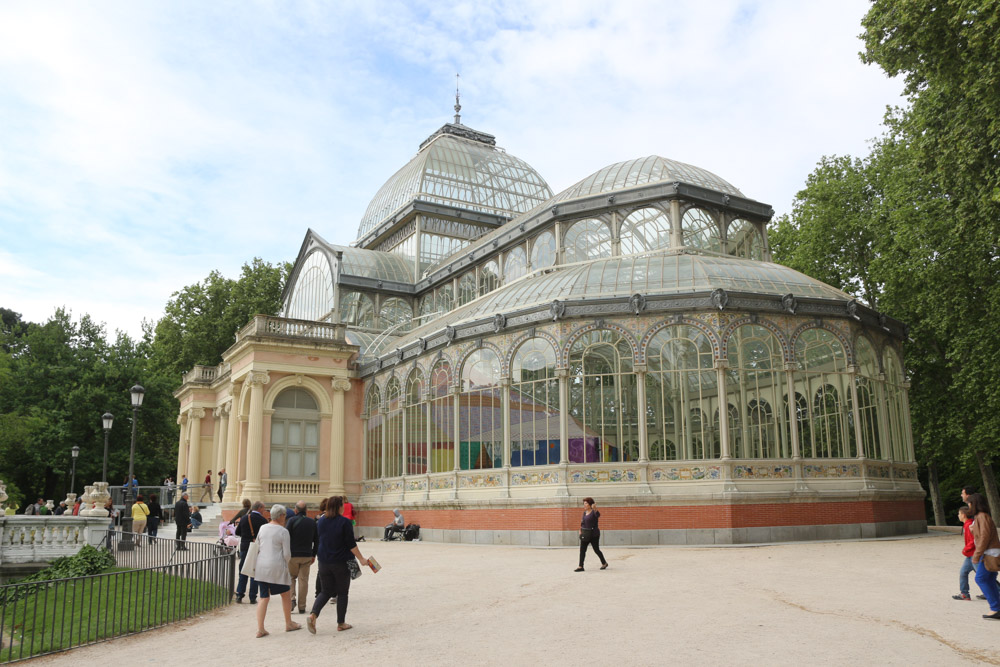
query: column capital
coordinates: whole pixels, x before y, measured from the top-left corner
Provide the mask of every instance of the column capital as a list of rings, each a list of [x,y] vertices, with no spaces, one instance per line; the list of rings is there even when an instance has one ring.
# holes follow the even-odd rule
[[[715,360],[715,368],[725,370],[729,368],[729,363],[728,358],[720,358]]]
[[[557,378],[562,379],[569,377],[569,367],[556,367],[555,372]]]
[[[188,412],[183,412],[178,415],[176,423],[179,425],[183,425],[187,422],[188,418]]]
[[[189,411],[189,416],[194,419],[200,419],[204,418],[206,413],[204,408],[194,408]]]
[[[330,379],[332,388],[335,392],[345,392],[351,389],[351,382],[349,378],[336,376]]]
[[[788,362],[784,364],[784,371],[795,371],[799,370],[799,366],[797,362]]]
[[[266,371],[251,371],[246,380],[251,386],[268,384],[270,380],[269,373]]]

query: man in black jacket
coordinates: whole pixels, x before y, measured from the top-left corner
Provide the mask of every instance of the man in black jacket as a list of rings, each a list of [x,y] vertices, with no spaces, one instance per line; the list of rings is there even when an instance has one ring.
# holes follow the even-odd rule
[[[310,568],[316,557],[318,546],[318,535],[316,521],[307,515],[307,507],[305,501],[299,501],[295,507],[295,515],[287,522],[286,527],[290,535],[290,547],[291,557],[288,564],[288,568],[292,579],[292,607],[296,606],[297,599],[299,613],[304,614],[308,588]],[[296,580],[298,592],[296,599]]]
[[[239,567],[241,571],[251,542],[255,541],[260,528],[268,522],[262,514],[264,503],[259,500],[252,505],[250,512],[243,517],[234,533],[241,538]],[[240,573],[236,594],[236,602],[241,603],[247,591],[247,584],[249,579],[249,595],[251,604],[257,604],[258,588],[256,580]]]
[[[186,541],[187,533],[190,522],[190,508],[187,501],[189,497],[187,493],[183,493],[175,504],[174,512],[176,525],[175,542],[177,550],[187,550],[186,544],[181,544]]]

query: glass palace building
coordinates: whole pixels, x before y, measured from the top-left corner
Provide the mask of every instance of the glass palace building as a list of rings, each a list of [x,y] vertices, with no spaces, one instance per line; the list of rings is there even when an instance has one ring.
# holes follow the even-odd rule
[[[421,144],[418,153],[373,196],[352,247],[334,246],[309,229],[284,292],[280,317],[258,316],[241,330],[219,367],[194,367],[175,394],[180,399],[178,473],[201,482],[207,469],[229,472],[224,511],[233,512],[243,498],[290,502],[346,493],[360,510],[359,532],[376,537],[398,506],[430,541],[554,545],[575,544],[582,497],[593,496],[601,509],[605,542],[613,544],[707,544],[882,536],[926,531],[922,489],[916,475],[902,349],[906,327],[832,287],[772,262],[766,229],[774,210],[704,169],[653,155],[609,165],[555,195],[534,168],[496,146],[494,136],[468,128],[456,117]]]

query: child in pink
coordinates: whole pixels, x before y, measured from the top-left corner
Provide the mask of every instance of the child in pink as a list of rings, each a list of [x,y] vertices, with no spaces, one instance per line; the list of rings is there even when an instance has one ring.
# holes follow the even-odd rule
[[[975,571],[975,567],[972,562],[971,556],[973,555],[975,548],[974,539],[971,533],[970,527],[972,523],[971,510],[966,504],[958,510],[959,519],[963,522],[964,547],[962,551],[964,558],[960,571],[959,579],[960,587],[960,594],[951,596],[957,600],[971,600],[969,584],[969,574]]]

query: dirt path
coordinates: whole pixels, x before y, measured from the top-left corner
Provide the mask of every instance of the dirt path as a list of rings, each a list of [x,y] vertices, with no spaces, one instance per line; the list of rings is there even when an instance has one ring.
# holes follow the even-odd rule
[[[368,571],[352,585],[348,620],[355,628],[337,633],[333,607],[320,617],[318,634],[281,632],[280,608],[273,604],[268,614],[269,637],[255,640],[255,606],[236,605],[172,627],[36,660],[37,665],[134,663],[143,664],[193,663],[218,665],[405,664],[464,665],[590,664],[639,665],[688,664],[855,665],[1000,665],[1000,622],[983,620],[985,601],[955,602],[962,539],[958,534],[910,539],[837,543],[806,543],[744,548],[606,547],[610,568],[601,572],[591,552],[585,573],[574,573],[576,550],[418,543],[361,543],[362,553],[376,555],[384,569],[376,575]]]

